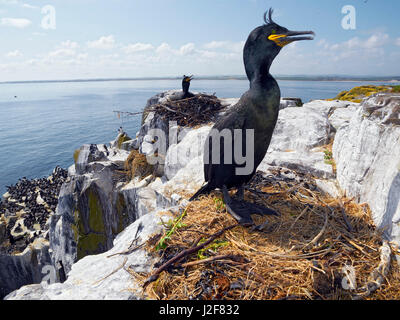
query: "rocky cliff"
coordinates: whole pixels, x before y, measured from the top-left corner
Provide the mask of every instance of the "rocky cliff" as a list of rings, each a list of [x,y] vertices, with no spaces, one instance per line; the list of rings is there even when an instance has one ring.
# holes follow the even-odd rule
[[[60,192],[57,210],[51,218],[49,255],[53,266],[61,266],[68,279],[63,283],[48,284],[44,282],[22,288],[8,295],[8,299],[141,299],[144,293],[139,283],[130,277],[130,273],[150,272],[153,267],[154,258],[145,246],[139,246],[166,228],[161,222],[178,216],[187,205],[187,198],[204,183],[202,164],[202,145],[213,123],[192,127],[172,126],[149,107],[168,97],[168,92],[149,99],[141,129],[134,139],[127,139],[127,134],[122,133],[109,145],[84,145],[75,153],[75,163],[69,170],[69,175]],[[365,99],[361,104],[342,101],[313,101],[297,107],[283,100],[277,126],[268,153],[258,169],[263,176],[276,174],[278,169],[310,176],[319,191],[338,197],[346,193],[360,202],[366,202],[371,208],[376,225],[386,230],[386,237],[390,240],[400,240],[400,231],[398,225],[400,213],[400,147],[400,98],[393,94],[384,95],[378,94]],[[169,138],[166,150],[150,175],[129,179],[126,173],[126,162],[133,149],[151,158],[157,149],[157,135],[160,131],[169,136],[172,132],[176,139]],[[237,99],[220,99],[221,105],[227,110],[236,103]],[[57,282],[61,278],[58,271]],[[299,180],[293,177],[293,183]]]

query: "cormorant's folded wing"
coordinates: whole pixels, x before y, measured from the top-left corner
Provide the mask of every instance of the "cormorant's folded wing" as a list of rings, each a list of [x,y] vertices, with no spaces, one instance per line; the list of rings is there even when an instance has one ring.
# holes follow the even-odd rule
[[[232,147],[229,149],[233,152],[233,146],[234,130],[240,129],[244,129],[246,120],[245,116],[235,108],[234,108],[223,118],[216,122],[206,141],[204,149],[205,152],[204,157],[205,166],[204,164],[204,171],[205,181],[210,182],[212,185],[215,177],[216,171],[223,170],[224,165],[225,153],[224,155],[226,139],[221,138],[225,136],[223,132],[230,132],[230,136],[232,139],[231,143]],[[219,150],[219,164],[214,164],[212,159],[213,151],[213,144],[212,139],[215,139],[215,137],[220,137],[219,140],[220,145]]]

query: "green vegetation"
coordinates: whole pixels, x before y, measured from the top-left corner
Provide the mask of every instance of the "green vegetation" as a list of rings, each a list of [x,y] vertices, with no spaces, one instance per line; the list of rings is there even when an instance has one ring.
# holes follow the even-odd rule
[[[79,156],[81,150],[80,149],[76,149],[78,150],[75,150],[73,156],[75,165],[76,164],[77,164]]]
[[[91,234],[81,236],[79,240],[79,244],[77,248],[77,259],[79,260],[89,255],[92,255],[101,253],[102,251],[106,249],[106,241],[107,243],[106,235],[102,234],[89,233]]]
[[[334,99],[327,99],[330,100],[336,100],[349,101],[359,103],[366,97],[368,97],[374,94],[384,92],[391,92],[396,93],[400,92],[400,86],[383,86],[365,85],[367,86],[363,86],[355,87],[348,91],[343,91],[338,94]]]
[[[75,240],[77,244],[77,258],[78,260],[86,256],[100,253],[106,249],[107,237],[105,233],[105,230],[103,218],[103,211],[97,195],[94,190],[89,189],[86,193],[88,200],[88,219],[87,223],[82,216],[82,213],[76,208],[74,212],[74,223],[72,226]]]
[[[178,230],[184,227],[186,227],[186,225],[182,223],[183,218],[187,215],[187,210],[185,210],[179,217],[173,220],[168,221],[166,226],[167,230],[165,235],[161,238],[156,247],[157,251],[165,249],[167,247],[167,243],[170,239],[173,234]]]
[[[396,85],[398,86],[393,86],[392,88],[392,92],[395,93],[400,93],[400,85]]]
[[[224,202],[223,199],[219,198],[215,198],[214,201],[214,202],[216,206],[216,208],[218,212],[223,211],[224,211],[226,207]]]
[[[131,138],[124,133],[125,134],[120,135],[118,138],[118,142],[117,142],[119,150],[124,142],[132,140]]]
[[[324,155],[325,163],[328,164],[333,165],[334,163],[333,159],[333,155],[331,151],[330,150],[326,150],[324,151],[325,157]]]
[[[123,231],[126,226],[127,226],[128,222],[126,221],[127,219],[127,213],[126,215],[127,206],[123,194],[119,193],[116,202],[117,223],[117,228],[113,227],[112,225],[113,234],[116,235]]]
[[[96,194],[93,190],[89,190],[89,196],[88,194],[89,202],[89,227],[91,231],[98,233],[104,233],[105,231],[104,223],[103,218],[103,211],[99,200]]]
[[[210,251],[209,250],[214,252],[215,253],[217,252],[219,248],[227,246],[231,243],[230,242],[225,240],[218,240],[219,239],[216,240],[208,246],[200,250],[199,250],[197,255],[199,260],[205,259],[208,257],[203,254],[208,251]],[[205,242],[206,240],[207,239],[202,239],[199,243],[199,245]]]

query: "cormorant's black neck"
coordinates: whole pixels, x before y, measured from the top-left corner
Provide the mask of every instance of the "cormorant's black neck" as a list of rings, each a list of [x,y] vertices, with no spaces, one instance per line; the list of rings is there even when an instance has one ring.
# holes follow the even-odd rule
[[[255,90],[260,90],[262,91],[270,89],[272,84],[276,83],[275,79],[274,79],[270,73],[270,69],[273,59],[267,59],[259,63],[254,63],[254,61],[245,61],[245,65],[247,76],[250,82],[250,89]]]
[[[260,73],[256,73],[252,79],[248,79],[250,80],[250,89],[252,90],[263,91],[271,89],[271,86],[275,84],[276,82],[272,75],[269,72],[265,74]]]
[[[274,78],[270,73],[269,70],[264,69],[264,70],[260,69],[262,70],[256,70],[253,74],[253,76],[249,79],[250,83],[250,90],[258,95],[264,95],[272,93],[276,90],[277,91],[279,91],[279,87],[276,80]]]
[[[188,94],[190,86],[190,82],[184,81],[182,83],[182,89],[184,93],[184,94]]]

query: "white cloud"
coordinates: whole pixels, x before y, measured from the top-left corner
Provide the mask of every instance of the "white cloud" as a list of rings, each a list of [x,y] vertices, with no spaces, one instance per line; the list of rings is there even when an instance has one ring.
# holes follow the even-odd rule
[[[9,58],[13,58],[22,56],[21,52],[18,50],[13,50],[15,51],[8,52],[5,56]]]
[[[195,53],[196,52],[195,47],[196,46],[192,43],[188,43],[180,47],[179,52],[182,55],[191,55]]]
[[[0,3],[6,5],[12,4],[16,4],[19,2],[16,0],[0,0]]]
[[[225,41],[214,41],[207,43],[203,46],[207,49],[215,49],[224,47],[229,42]]]
[[[78,43],[68,40],[63,42],[62,41],[61,45],[56,46],[55,50],[49,52],[42,60],[46,63],[52,63],[56,61],[60,62],[64,59],[69,59],[77,56],[77,50],[79,47]]]
[[[0,73],[3,78],[25,77],[30,73],[35,78],[39,75],[45,78],[116,77],[151,76],[167,76],[184,74],[207,75],[236,74],[244,74],[242,55],[244,41],[237,42],[231,41],[214,41],[206,43],[180,43],[179,45],[167,43],[141,43],[121,44],[112,35],[101,37],[94,41],[78,43],[72,40],[61,42],[46,54],[33,55],[24,59],[6,60],[10,62],[0,67],[8,73]],[[306,74],[313,73],[328,74],[332,73],[355,74],[394,72],[393,67],[398,56],[391,57],[389,48],[384,46],[392,41],[400,46],[400,39],[390,38],[386,33],[379,31],[367,36],[354,37],[338,43],[330,42],[326,39],[308,43],[295,43],[284,48],[273,65],[272,74]],[[14,48],[8,48],[10,56],[18,56],[18,52],[13,52]],[[109,50],[88,50],[88,48]]]
[[[297,43],[297,48],[292,44],[284,48],[274,63],[272,72],[276,74],[336,74],[359,75],[373,74],[380,75],[398,73],[400,70],[395,62],[395,58],[390,55],[391,49],[388,45],[392,42],[390,36],[384,32],[377,31],[367,36],[362,36],[354,37],[342,42],[333,43],[326,39],[313,43]]]
[[[237,42],[227,41],[214,41],[204,44],[204,48],[211,50],[221,49],[222,50],[234,52],[242,52],[244,47],[245,43],[244,41]]]
[[[73,41],[68,40],[61,43],[61,48],[71,49],[75,49],[79,48],[79,44],[77,42],[73,42]]]
[[[40,7],[35,6],[25,3],[24,4],[23,2],[22,7],[32,9],[37,9]]]
[[[20,28],[24,28],[28,27],[32,23],[30,20],[22,18],[2,18],[1,21],[1,25],[6,26]]]
[[[166,57],[172,58],[176,57],[183,56],[193,55],[200,52],[201,51],[196,50],[195,46],[196,45],[192,43],[188,43],[184,45],[183,45],[177,49],[172,48],[168,43],[163,43],[157,47],[155,51],[155,53],[161,56]]]
[[[134,43],[136,44],[131,44],[123,48],[124,52],[128,54],[140,52],[149,51],[154,49],[154,46],[150,44],[142,43]]]
[[[159,53],[165,53],[172,52],[172,49],[169,44],[165,43],[163,43],[157,47],[156,52]]]
[[[352,38],[345,42],[341,43],[334,44],[329,48],[332,50],[342,50],[346,49],[349,50],[370,49],[374,49],[381,48],[386,44],[387,44],[389,40],[389,36],[388,34],[380,33],[375,33],[365,40],[363,40],[357,37]]]
[[[400,38],[398,38],[395,40],[395,44],[398,46],[400,46]]]
[[[19,5],[24,8],[33,9],[37,9],[40,7],[36,6],[26,3],[22,3],[17,0],[0,0],[0,4],[7,5]]]
[[[61,48],[63,49],[58,49],[50,52],[48,55],[49,58],[68,57],[70,57],[75,55],[76,54],[75,50],[66,48]]]
[[[329,44],[326,39],[321,39],[321,40],[317,42],[317,46],[320,47],[324,47],[326,49],[328,48]]]
[[[389,39],[389,35],[387,34],[382,33],[378,33],[373,35],[364,43],[364,47],[368,49],[371,48],[379,48],[383,46],[388,43]]]
[[[108,35],[110,36],[105,36],[101,37],[97,40],[93,41],[89,41],[87,44],[88,47],[94,49],[99,49],[106,50],[114,48],[115,42],[115,40],[113,35]]]

